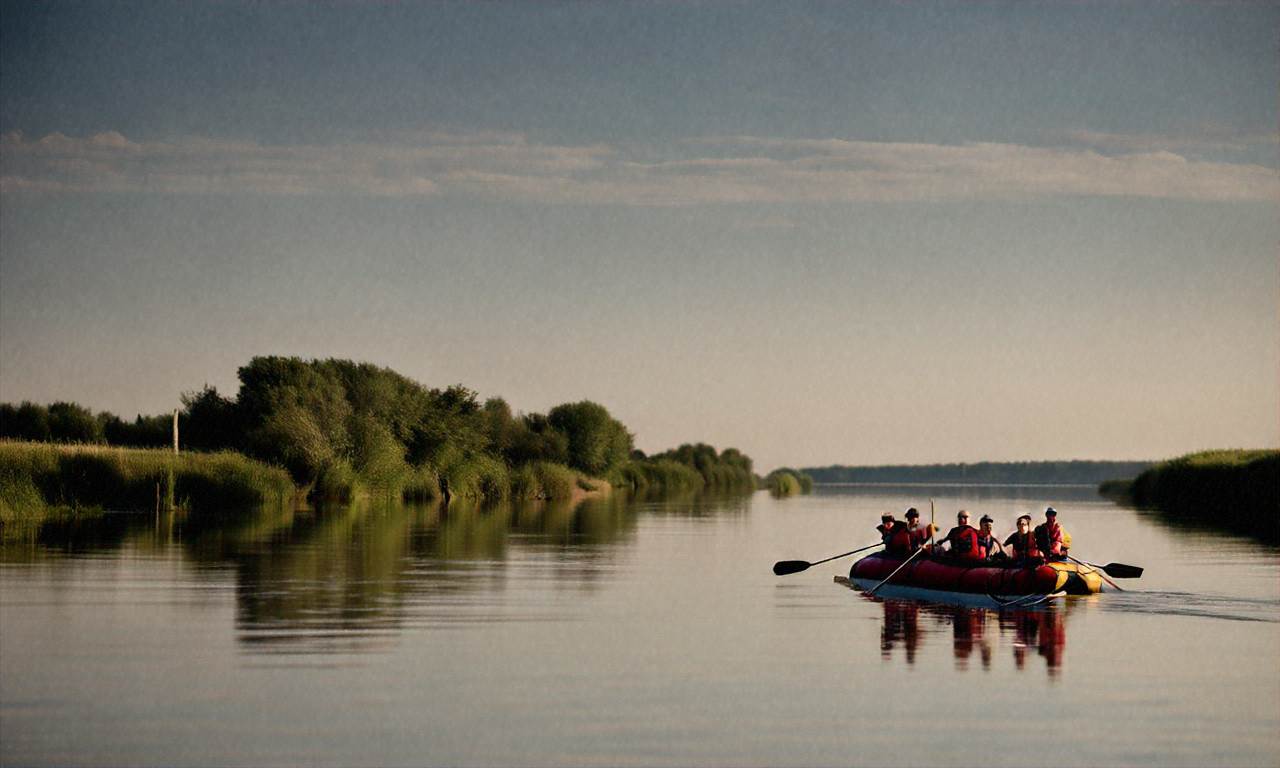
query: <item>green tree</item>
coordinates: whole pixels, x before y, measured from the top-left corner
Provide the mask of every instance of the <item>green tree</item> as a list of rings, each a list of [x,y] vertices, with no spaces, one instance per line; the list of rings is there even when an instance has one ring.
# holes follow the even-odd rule
[[[619,421],[613,419],[605,407],[590,401],[555,406],[547,415],[548,423],[567,437],[569,464],[591,475],[602,475],[626,462],[632,448],[633,437]]]

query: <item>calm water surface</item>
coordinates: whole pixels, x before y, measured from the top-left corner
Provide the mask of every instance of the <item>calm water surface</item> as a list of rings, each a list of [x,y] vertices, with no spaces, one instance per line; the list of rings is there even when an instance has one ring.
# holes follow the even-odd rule
[[[1170,527],[1149,515],[1113,506],[1084,487],[827,487],[806,498],[695,498],[448,509],[368,503],[349,508],[257,515],[226,527],[202,529],[180,519],[112,515],[101,524],[45,532],[0,548],[0,764],[138,765],[1026,765],[1274,765],[1280,762],[1280,550],[1239,538]],[[1081,558],[1143,565],[1147,572],[1125,592],[1070,599],[1046,610],[1003,613],[874,600],[832,582],[851,565],[847,558],[778,579],[769,568],[778,559],[815,560],[874,541],[879,512],[927,506],[932,495],[945,522],[961,507],[994,516],[1005,534],[1018,514],[1056,506]]]

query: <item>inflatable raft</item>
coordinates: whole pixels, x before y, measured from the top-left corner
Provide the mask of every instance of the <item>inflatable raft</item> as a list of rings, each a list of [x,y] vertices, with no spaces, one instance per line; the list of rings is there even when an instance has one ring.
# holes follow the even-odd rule
[[[915,599],[999,607],[1030,605],[1064,595],[1085,595],[1102,592],[1103,578],[1093,567],[1068,561],[1019,566],[982,562],[970,564],[955,560],[931,559],[921,556],[912,560],[894,574],[906,559],[876,553],[859,560],[852,566],[848,581],[851,586],[865,591],[871,589],[893,574],[892,578],[875,592],[879,596],[904,599]]]

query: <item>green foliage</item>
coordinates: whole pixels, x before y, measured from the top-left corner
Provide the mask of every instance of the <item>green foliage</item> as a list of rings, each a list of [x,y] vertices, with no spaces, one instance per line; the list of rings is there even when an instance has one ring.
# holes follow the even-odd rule
[[[199,450],[213,450],[231,448],[243,449],[244,445],[243,435],[245,430],[241,420],[241,413],[235,401],[221,396],[214,387],[205,386],[201,391],[182,394],[181,399],[184,409],[179,422],[180,442],[182,446]],[[109,442],[116,443],[108,437]]]
[[[441,463],[438,467],[439,474],[446,479],[451,493],[460,498],[491,500],[505,498],[510,490],[511,486],[506,464],[491,456],[478,454],[465,456],[455,448],[441,454]]]
[[[168,414],[146,417],[138,415],[133,422],[126,422],[113,414],[102,411],[97,417],[102,426],[105,442],[111,445],[137,447],[163,447],[172,445],[172,416]]]
[[[504,455],[508,462],[515,465],[540,461],[548,461],[561,464],[567,464],[569,460],[569,438],[550,424],[546,416],[539,414],[530,414],[514,422],[512,430],[511,443]]]
[[[154,509],[159,495],[162,507],[176,504],[194,514],[215,514],[290,499],[295,489],[286,473],[233,453],[175,455],[169,450],[113,448],[86,445],[76,446],[0,441],[0,521],[6,526],[14,522],[38,520],[61,508],[80,513],[103,509],[134,510]]]
[[[733,447],[718,453],[714,447],[703,443],[684,444],[675,449],[651,456],[647,461],[672,461],[693,469],[701,478],[701,484],[709,488],[722,489],[754,489],[755,483],[751,459]]]
[[[401,495],[404,501],[419,502],[429,501],[442,497],[438,475],[434,467],[427,465],[422,465],[417,467],[411,467],[405,479],[401,489]]]
[[[0,438],[43,442],[47,441],[69,443],[102,443],[105,438],[103,424],[89,409],[74,403],[59,401],[46,407],[26,401],[16,407],[6,403],[0,409]]]
[[[549,499],[569,499],[573,497],[575,489],[580,487],[581,481],[577,473],[563,465],[550,462],[538,462],[532,465],[537,479],[540,492],[540,498]]]
[[[568,465],[592,475],[602,475],[606,474],[626,461],[632,448],[633,437],[622,424],[613,418],[605,407],[590,401],[565,404],[552,408],[547,415],[548,424],[568,438]]]
[[[812,491],[812,480],[807,474],[791,468],[779,468],[768,474],[764,481],[765,487],[775,496],[782,497],[799,494],[806,494]]]
[[[1158,464],[1136,477],[1130,489],[1132,500],[1137,506],[1157,508],[1175,517],[1195,518],[1214,522],[1231,529],[1247,532],[1269,541],[1280,541],[1280,450],[1219,450],[1194,453]]]
[[[656,458],[629,462],[620,469],[619,473],[621,481],[614,484],[632,487],[637,490],[659,490],[668,491],[695,490],[704,487],[705,481],[702,475],[691,466],[671,459]]]

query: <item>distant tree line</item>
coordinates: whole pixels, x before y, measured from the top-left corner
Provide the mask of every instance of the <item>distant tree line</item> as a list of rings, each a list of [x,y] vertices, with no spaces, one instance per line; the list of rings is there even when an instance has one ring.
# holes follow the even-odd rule
[[[491,497],[517,491],[532,496],[563,494],[579,473],[624,487],[755,487],[751,458],[732,448],[721,451],[700,442],[648,457],[634,449],[634,435],[603,406],[590,400],[559,405],[544,413],[516,414],[501,397],[479,402],[477,393],[461,385],[431,389],[387,368],[345,360],[268,356],[254,358],[238,370],[239,391],[231,398],[208,386],[182,395],[179,427],[181,447],[205,451],[230,450],[285,468],[299,485],[322,497],[346,497],[362,487],[398,491],[409,497],[436,497],[447,487],[454,494]],[[47,406],[26,402],[0,405],[0,437],[28,441],[102,443],[121,446],[162,447],[171,444],[171,415],[141,416],[129,423],[108,412],[95,413],[79,404],[60,402]]]
[[[1152,465],[1152,461],[1074,461],[999,462],[957,463],[925,465],[833,466],[803,469],[817,483],[891,483],[898,482],[952,484],[1081,484],[1096,485],[1108,479],[1120,477],[1134,477]]]

